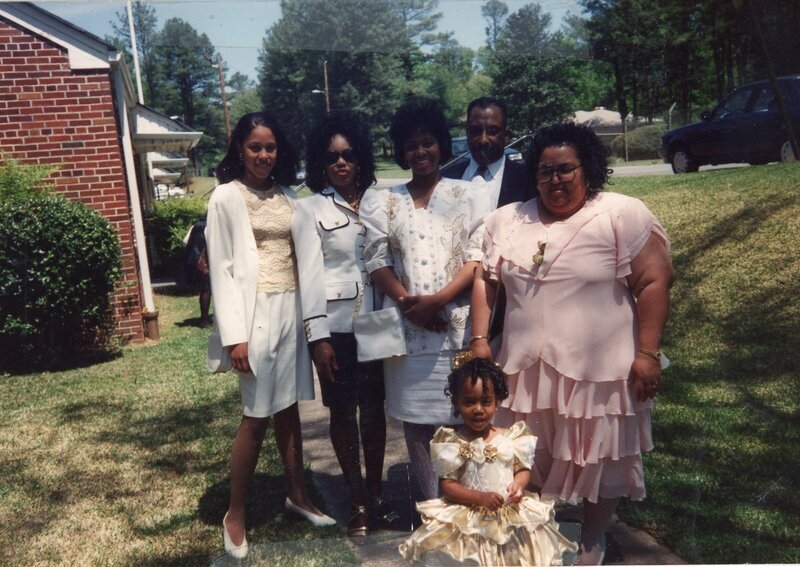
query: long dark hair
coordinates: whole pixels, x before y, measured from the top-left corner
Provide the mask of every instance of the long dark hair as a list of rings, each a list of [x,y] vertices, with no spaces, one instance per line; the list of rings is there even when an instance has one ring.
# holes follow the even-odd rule
[[[292,185],[296,183],[297,179],[298,153],[290,142],[275,118],[267,112],[263,111],[246,114],[239,120],[231,135],[226,153],[217,167],[215,174],[220,183],[227,183],[236,179],[241,179],[244,174],[244,167],[240,156],[243,143],[254,129],[259,126],[270,128],[276,140],[278,151],[277,161],[270,175],[271,180],[283,185]]]
[[[306,149],[307,171],[306,183],[313,192],[320,192],[327,186],[326,167],[324,160],[324,155],[328,148],[333,137],[338,134],[344,137],[356,153],[358,169],[357,183],[360,194],[376,181],[374,160],[371,140],[366,126],[359,116],[351,111],[339,110],[326,114],[319,123],[311,131],[308,136]]]

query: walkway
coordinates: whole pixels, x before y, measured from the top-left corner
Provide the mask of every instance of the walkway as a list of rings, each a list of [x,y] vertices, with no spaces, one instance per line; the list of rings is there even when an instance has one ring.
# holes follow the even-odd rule
[[[303,427],[304,452],[307,465],[311,467],[315,484],[325,500],[325,508],[343,527],[347,524],[350,506],[347,488],[328,437],[328,410],[322,406],[317,383],[317,400],[300,403],[300,410]],[[618,521],[614,521],[609,531],[609,541],[605,564],[612,565],[652,565],[685,564],[680,558],[658,543],[646,533],[628,526]],[[411,526],[413,494],[416,489],[408,462],[400,423],[389,418],[385,469],[387,481],[384,490],[384,497],[391,501],[406,522]],[[398,554],[397,547],[407,534],[383,531],[372,534],[359,544],[350,539],[350,545],[363,565],[388,567],[409,565]],[[580,528],[580,510],[576,508],[565,508],[556,512],[564,533],[576,541],[579,536]]]

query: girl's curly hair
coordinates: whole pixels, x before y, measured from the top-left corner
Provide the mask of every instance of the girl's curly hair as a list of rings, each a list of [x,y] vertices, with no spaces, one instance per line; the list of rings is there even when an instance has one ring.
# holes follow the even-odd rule
[[[489,381],[493,384],[495,398],[498,403],[506,399],[509,395],[507,376],[500,366],[490,360],[478,358],[474,358],[454,369],[448,376],[448,383],[444,390],[445,395],[452,401],[454,416],[458,417],[459,413],[457,406],[458,395],[465,380],[470,380],[472,385],[476,384],[479,378],[483,380],[483,392],[487,393]]]

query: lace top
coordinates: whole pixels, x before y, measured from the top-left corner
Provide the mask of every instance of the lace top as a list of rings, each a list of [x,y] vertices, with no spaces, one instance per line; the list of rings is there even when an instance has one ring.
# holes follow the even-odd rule
[[[532,467],[536,439],[524,422],[518,422],[506,430],[501,430],[487,443],[481,437],[470,442],[459,435],[451,427],[441,427],[436,433],[431,443],[431,456],[433,468],[438,477],[455,480],[469,488],[484,491],[492,491],[505,495],[508,484],[513,481],[514,474],[521,469],[528,469]]]
[[[275,187],[268,190],[255,190],[238,182],[241,191],[246,204],[257,247],[259,262],[258,292],[282,292],[296,289],[296,270],[294,249],[291,235],[292,207],[285,195]]]

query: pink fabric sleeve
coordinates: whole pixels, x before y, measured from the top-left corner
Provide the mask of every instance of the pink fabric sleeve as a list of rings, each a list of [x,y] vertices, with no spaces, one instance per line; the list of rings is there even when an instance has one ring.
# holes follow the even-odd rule
[[[612,218],[617,245],[616,278],[622,278],[628,276],[631,272],[630,263],[641,251],[651,234],[655,234],[665,241],[668,252],[670,248],[670,241],[664,228],[655,216],[639,199],[631,198],[616,211]]]
[[[484,227],[482,247],[483,255],[481,263],[484,270],[492,281],[499,281],[500,268],[503,260],[501,248],[499,244],[499,238],[503,225],[503,210],[501,209],[486,216],[484,220]]]

